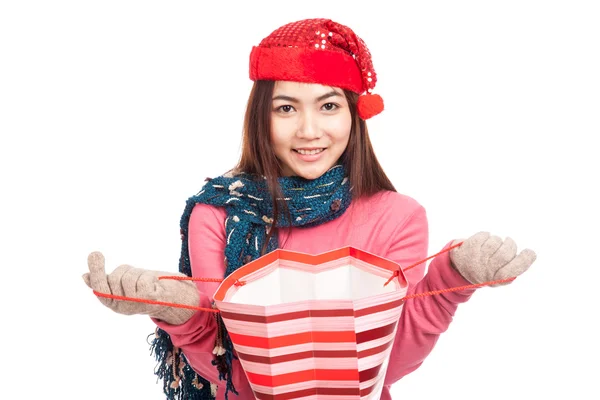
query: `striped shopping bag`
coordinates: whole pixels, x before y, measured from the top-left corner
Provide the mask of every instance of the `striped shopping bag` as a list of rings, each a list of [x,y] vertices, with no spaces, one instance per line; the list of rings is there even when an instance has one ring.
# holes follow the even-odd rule
[[[224,279],[213,297],[233,343],[234,348],[257,399],[281,400],[286,399],[376,399],[380,397],[389,358],[408,285],[399,265],[391,261],[352,247],[346,247],[318,255],[313,255],[283,250],[276,250],[243,266]],[[386,285],[395,272],[399,276]]]

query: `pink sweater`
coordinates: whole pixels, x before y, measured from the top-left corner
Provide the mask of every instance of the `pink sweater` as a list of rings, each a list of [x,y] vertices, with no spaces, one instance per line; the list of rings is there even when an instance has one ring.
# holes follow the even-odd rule
[[[279,248],[313,254],[318,254],[342,247],[351,246],[386,258],[406,267],[428,257],[428,224],[425,209],[415,200],[405,195],[386,191],[365,199],[354,201],[346,212],[337,219],[315,227],[307,228],[295,228],[279,231]],[[474,289],[409,300],[404,305],[389,363],[381,400],[391,400],[389,388],[392,384],[419,367],[433,348],[440,334],[447,329],[458,305],[468,300]],[[224,209],[202,204],[198,204],[193,210],[189,225],[189,241],[190,257],[193,276],[222,278],[225,270],[224,261],[225,235],[224,222],[226,214]],[[197,312],[187,323],[175,327],[158,320],[153,320],[157,325],[169,333],[174,344],[182,349],[192,366],[200,375],[219,385],[217,399],[224,399],[224,387],[219,380],[217,370],[211,363],[216,333],[216,326],[213,313]],[[469,284],[450,264],[448,251],[433,258],[425,275],[425,263],[406,271],[406,276],[409,281],[409,294]],[[231,399],[255,399],[239,361],[234,360],[233,367],[234,384],[240,395],[230,394]],[[213,295],[219,284],[198,282],[198,287],[202,295],[200,307],[210,307]]]

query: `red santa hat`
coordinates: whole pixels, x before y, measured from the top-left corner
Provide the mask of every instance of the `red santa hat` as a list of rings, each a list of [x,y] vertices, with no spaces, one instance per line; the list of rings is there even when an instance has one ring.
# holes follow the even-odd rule
[[[359,116],[364,120],[368,119],[380,113],[384,109],[382,96],[372,93],[378,78],[374,70],[370,53],[364,42],[348,27],[327,19],[306,19],[287,24],[277,29],[261,41],[258,46],[253,46],[250,57],[250,79],[254,81],[259,80],[280,80],[315,83],[347,89],[360,95],[357,106]]]

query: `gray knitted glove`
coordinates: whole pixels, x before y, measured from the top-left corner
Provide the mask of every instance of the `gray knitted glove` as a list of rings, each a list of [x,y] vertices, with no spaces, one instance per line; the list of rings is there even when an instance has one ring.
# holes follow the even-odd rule
[[[88,257],[89,273],[83,274],[83,279],[88,286],[97,292],[121,296],[132,297],[164,302],[198,306],[200,300],[199,292],[194,282],[190,281],[166,280],[158,280],[158,276],[171,276],[175,275],[184,276],[183,274],[146,270],[132,267],[128,265],[122,265],[115,269],[108,277],[105,272],[105,263],[104,256],[99,252],[93,252]],[[140,314],[145,314],[173,325],[180,325],[189,320],[196,311],[188,309],[171,307],[166,306],[98,297],[101,303],[118,313],[127,315]]]
[[[450,259],[454,268],[467,280],[473,284],[478,284],[490,281],[500,280],[518,276],[524,273],[536,259],[536,253],[530,249],[524,249],[517,256],[517,245],[509,236],[503,241],[499,236],[492,236],[487,232],[479,232],[469,238],[460,246],[450,251]],[[452,244],[457,244],[464,240],[456,240]],[[500,286],[508,283],[497,284],[491,286]]]

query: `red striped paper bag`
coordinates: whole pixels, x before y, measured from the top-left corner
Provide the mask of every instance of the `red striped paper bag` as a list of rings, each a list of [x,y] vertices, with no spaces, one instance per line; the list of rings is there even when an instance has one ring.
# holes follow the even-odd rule
[[[286,250],[276,250],[241,267],[223,281],[213,296],[233,343],[234,348],[257,399],[281,400],[286,399],[326,400],[379,399],[397,327],[408,285],[399,265],[391,261],[351,247],[347,247],[315,256]],[[400,271],[398,278],[383,286],[396,271]]]

